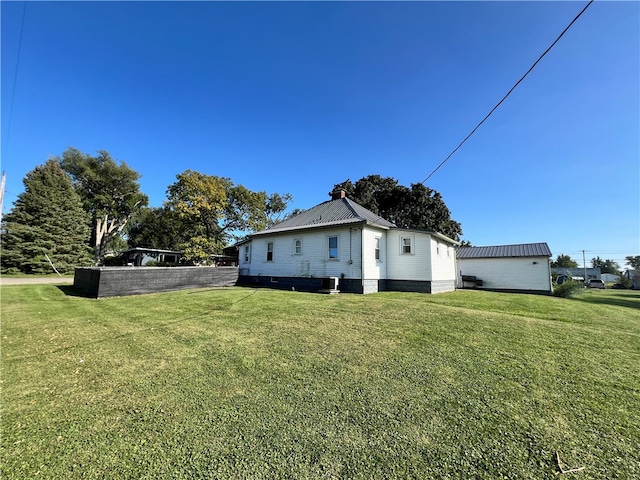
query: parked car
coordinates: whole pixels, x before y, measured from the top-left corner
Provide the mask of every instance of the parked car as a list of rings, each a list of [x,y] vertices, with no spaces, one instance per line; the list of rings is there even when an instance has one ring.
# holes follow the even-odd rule
[[[605,289],[605,285],[603,281],[599,279],[589,279],[586,283],[586,287],[588,288],[592,288]]]

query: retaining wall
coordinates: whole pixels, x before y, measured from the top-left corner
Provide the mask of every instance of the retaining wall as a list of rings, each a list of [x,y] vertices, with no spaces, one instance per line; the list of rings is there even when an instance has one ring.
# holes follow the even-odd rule
[[[82,291],[88,296],[96,298],[133,295],[185,289],[230,286],[235,285],[238,279],[238,267],[77,267],[74,273],[74,287]]]

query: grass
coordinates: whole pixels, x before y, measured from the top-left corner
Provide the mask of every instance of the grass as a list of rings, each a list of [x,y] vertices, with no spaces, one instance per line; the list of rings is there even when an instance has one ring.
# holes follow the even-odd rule
[[[1,478],[221,478],[281,478],[558,479],[557,451],[564,469],[586,467],[566,478],[623,479],[640,478],[640,294],[621,290],[589,291],[577,299],[467,291],[435,295],[392,293],[335,296],[243,288],[200,290],[96,300],[75,296],[71,287],[33,285],[2,287],[1,416]]]

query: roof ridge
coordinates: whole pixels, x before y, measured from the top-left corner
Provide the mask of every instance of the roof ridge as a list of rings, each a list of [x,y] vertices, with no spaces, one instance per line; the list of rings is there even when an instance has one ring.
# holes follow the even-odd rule
[[[365,218],[361,216],[359,212],[355,209],[353,205],[352,206],[353,201],[346,197],[337,200],[345,200],[347,205],[351,211],[357,218],[365,220],[363,219]],[[360,206],[363,208],[365,207]]]
[[[529,242],[527,243],[514,243],[510,244],[490,245],[473,246],[469,246],[459,247],[462,248],[485,248],[506,247],[514,246],[533,245],[540,245],[547,244],[547,242]]]

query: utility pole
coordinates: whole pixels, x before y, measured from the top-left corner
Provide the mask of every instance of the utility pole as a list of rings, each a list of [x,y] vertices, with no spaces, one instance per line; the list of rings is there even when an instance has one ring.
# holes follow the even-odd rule
[[[0,223],[2,219],[2,212],[3,202],[5,187],[6,173],[4,172],[3,171],[2,176],[0,182]]]
[[[583,258],[584,277],[584,281],[586,284],[587,280],[587,271],[585,256],[585,250],[582,250]]]

